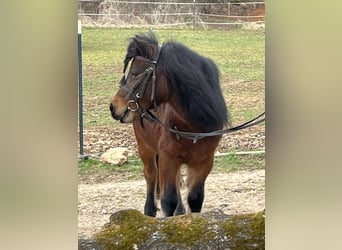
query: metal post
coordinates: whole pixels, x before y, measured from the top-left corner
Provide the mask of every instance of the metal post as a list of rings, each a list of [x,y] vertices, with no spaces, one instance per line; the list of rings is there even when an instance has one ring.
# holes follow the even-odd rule
[[[79,91],[78,90],[79,96],[79,139],[80,153],[80,157],[83,157],[83,103],[82,84],[82,25],[80,19],[78,22],[78,67],[79,65],[78,71],[78,75],[79,79],[78,83]]]
[[[196,0],[193,0],[193,30],[195,30],[196,26],[196,9],[195,8]]]

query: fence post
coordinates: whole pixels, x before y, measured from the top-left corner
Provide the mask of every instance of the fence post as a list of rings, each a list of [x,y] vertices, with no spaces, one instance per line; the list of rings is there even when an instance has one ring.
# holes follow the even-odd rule
[[[227,20],[230,20],[230,14],[231,4],[232,3],[228,2],[228,15],[229,19]]]
[[[80,20],[78,20],[78,75],[79,81],[78,79],[78,84],[79,90],[78,88],[79,97],[78,95],[79,103],[79,137],[80,157],[83,158],[83,103],[82,84],[82,25]]]
[[[193,0],[193,30],[197,29],[196,28],[196,5],[195,7],[196,3],[196,0]]]

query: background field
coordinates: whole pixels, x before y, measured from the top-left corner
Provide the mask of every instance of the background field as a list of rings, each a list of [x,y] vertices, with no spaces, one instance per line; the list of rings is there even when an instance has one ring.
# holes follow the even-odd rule
[[[255,31],[238,29],[229,31],[205,30],[196,31],[180,29],[160,29],[155,31],[161,43],[168,40],[174,40],[183,43],[202,54],[213,59],[217,64],[221,72],[221,84],[230,111],[235,122],[239,122],[248,119],[264,110],[264,45],[265,41],[264,32],[259,30]],[[129,38],[138,33],[148,31],[144,29],[88,28],[83,29],[83,78],[84,84],[85,124],[86,128],[102,125],[115,125],[108,111],[108,106],[112,96],[116,91],[122,72],[123,62]],[[245,101],[252,99],[251,103]]]

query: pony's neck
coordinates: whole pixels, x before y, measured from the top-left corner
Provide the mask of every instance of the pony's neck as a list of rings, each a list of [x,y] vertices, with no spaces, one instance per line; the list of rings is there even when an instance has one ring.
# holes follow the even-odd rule
[[[168,87],[167,80],[164,74],[159,74],[158,81],[157,79],[156,86],[156,91],[155,96],[157,105],[163,104],[164,103],[169,102],[170,98],[172,98],[172,93],[170,93],[170,91]]]
[[[187,127],[187,126],[191,126],[191,124],[187,118],[187,116],[180,110],[180,106],[178,97],[176,93],[171,92],[169,86],[168,88],[167,79],[162,75],[159,79],[159,81],[155,84],[158,86],[156,90],[156,100],[157,108],[161,109],[165,112],[166,111],[167,113],[171,111],[173,117]],[[171,107],[166,107],[169,106]]]

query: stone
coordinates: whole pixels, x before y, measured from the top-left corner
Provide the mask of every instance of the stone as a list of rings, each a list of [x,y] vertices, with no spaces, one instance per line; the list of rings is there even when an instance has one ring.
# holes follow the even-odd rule
[[[129,152],[128,148],[124,147],[119,147],[115,148],[111,148],[101,155],[100,160],[100,161],[104,163],[108,163],[119,166],[127,162],[128,160],[128,156]]]

